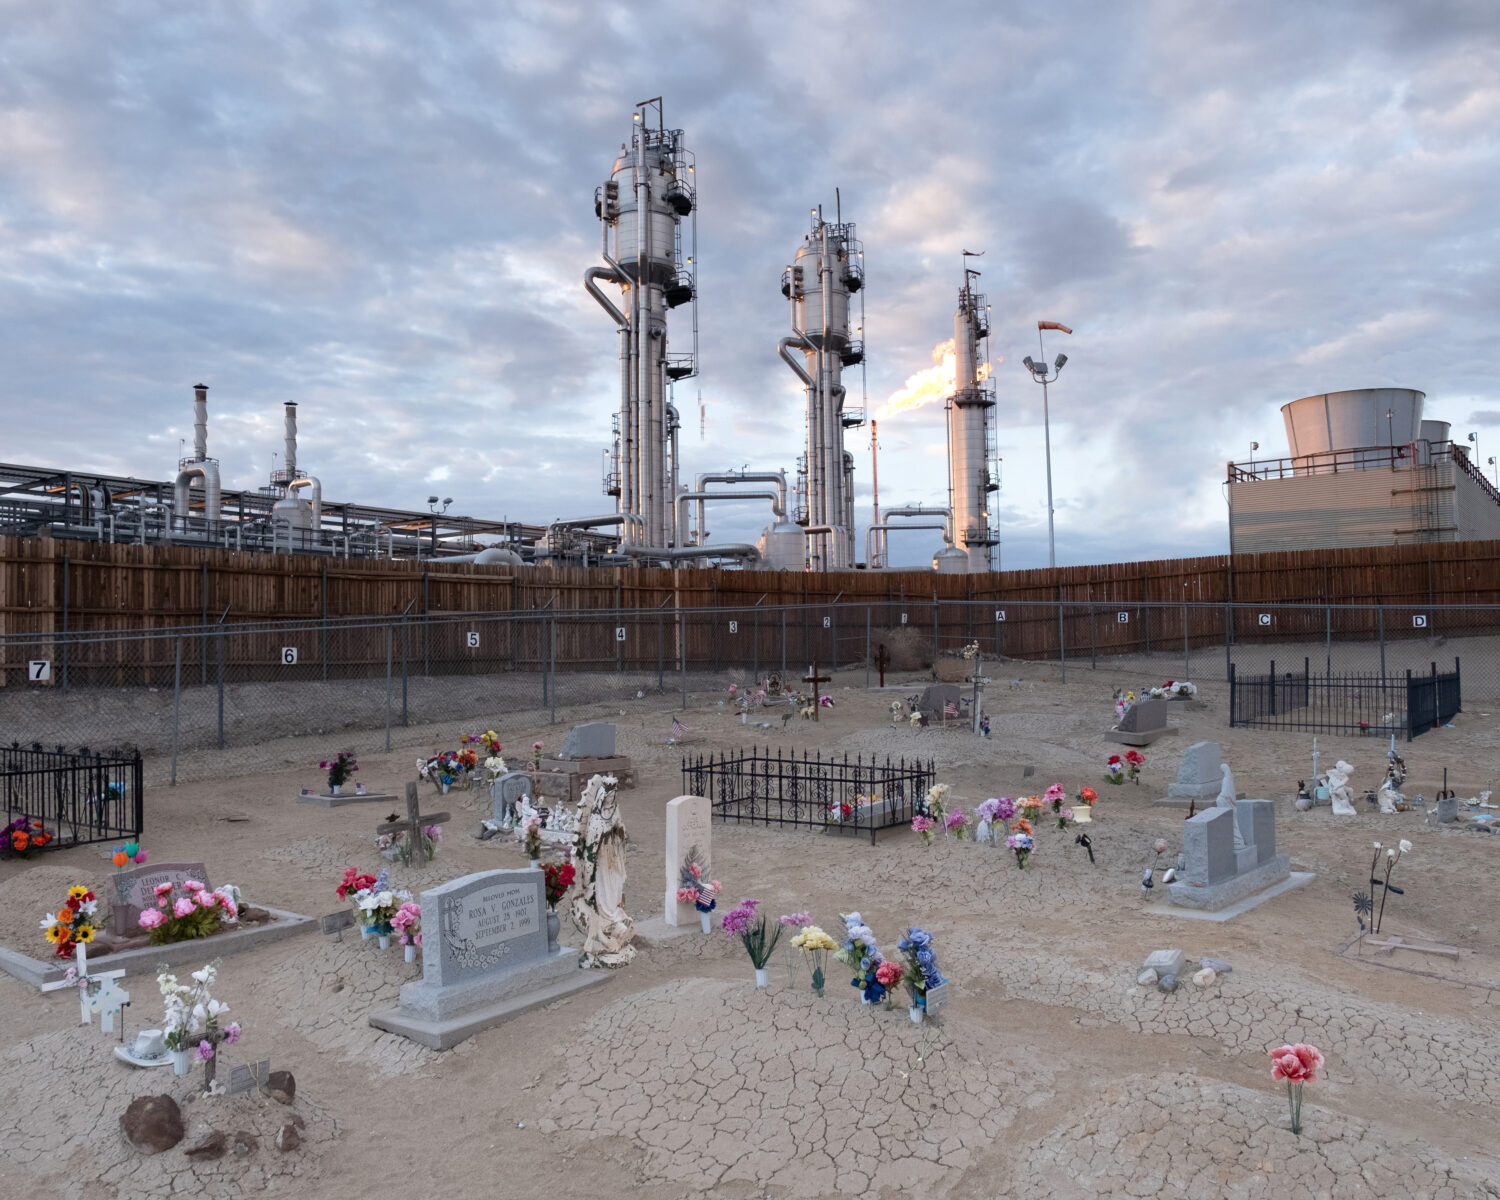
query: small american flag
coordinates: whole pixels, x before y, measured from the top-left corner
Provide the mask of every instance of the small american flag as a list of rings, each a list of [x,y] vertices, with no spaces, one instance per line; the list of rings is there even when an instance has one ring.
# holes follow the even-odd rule
[[[950,700],[945,704],[944,711],[945,717],[957,717],[959,713],[957,704]]]
[[[678,718],[674,717],[671,725],[672,736],[680,738],[690,731],[687,728]]]

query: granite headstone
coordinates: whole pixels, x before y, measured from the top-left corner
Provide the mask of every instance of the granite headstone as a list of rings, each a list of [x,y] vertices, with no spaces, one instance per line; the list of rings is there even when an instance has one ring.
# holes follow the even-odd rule
[[[155,888],[161,884],[170,882],[177,888],[190,879],[207,887],[211,886],[203,863],[166,863],[148,865],[114,872],[109,891],[110,905],[108,930],[121,936],[136,936],[142,932],[137,922],[143,909],[155,906]]]
[[[616,726],[610,722],[589,722],[573,726],[566,738],[559,758],[566,760],[614,756],[616,752]]]
[[[496,821],[500,821],[505,811],[513,805],[515,801],[523,797],[529,797],[535,800],[533,793],[533,783],[529,773],[520,771],[508,771],[499,776],[491,785],[491,794],[493,805],[492,817]]]
[[[1185,802],[1207,800],[1218,796],[1221,784],[1221,748],[1218,742],[1200,741],[1187,746],[1175,782],[1168,786],[1168,800]]]

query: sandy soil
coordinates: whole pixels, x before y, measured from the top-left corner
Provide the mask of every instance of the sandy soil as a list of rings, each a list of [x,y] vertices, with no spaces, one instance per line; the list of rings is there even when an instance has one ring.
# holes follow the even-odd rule
[[[904,1012],[865,1007],[835,968],[821,1000],[802,978],[789,990],[779,949],[767,991],[757,991],[739,944],[716,931],[645,949],[604,987],[514,1020],[441,1055],[369,1027],[365,1019],[420,970],[353,938],[310,935],[224,959],[218,989],[247,1031],[231,1062],[265,1058],[296,1073],[304,1146],[197,1164],[178,1149],[147,1159],[122,1146],[116,1119],[133,1095],[188,1091],[167,1072],[135,1072],[113,1061],[104,1035],[77,1026],[75,1001],[0,976],[1,1196],[307,1195],[347,1200],[371,1195],[713,1197],[1288,1196],[1499,1196],[1500,1051],[1494,990],[1500,946],[1490,895],[1500,837],[1432,827],[1419,813],[1345,818],[1278,807],[1278,843],[1315,881],[1223,925],[1171,916],[1162,889],[1143,901],[1138,879],[1157,835],[1179,846],[1182,811],[1155,806],[1189,742],[1219,739],[1244,793],[1283,798],[1309,770],[1307,737],[1228,729],[1223,685],[1204,683],[1202,707],[1173,706],[1180,735],[1150,747],[1140,787],[1102,784],[1111,689],[1141,678],[1073,670],[1061,685],[1043,667],[1010,664],[990,697],[994,737],[888,728],[888,701],[921,685],[915,676],[867,693],[862,670],[839,674],[821,723],[746,729],[708,693],[692,697],[689,750],[764,745],[930,756],[966,806],[985,797],[1091,783],[1099,789],[1093,866],[1066,834],[1043,826],[1031,865],[1019,872],[1002,849],[888,833],[876,845],[804,831],[716,826],[714,863],[731,899],[754,894],[774,913],[809,909],[826,929],[857,908],[889,948],[910,923],[931,929],[955,997],[941,1024],[913,1027]],[[204,860],[214,882],[236,882],[251,900],[318,916],[341,907],[332,892],[344,865],[374,866],[373,826],[387,814],[362,805],[329,810],[297,804],[296,792],[319,781],[307,738],[262,742],[244,774],[149,791],[146,846],[157,861]],[[680,750],[664,744],[679,701],[675,695],[537,715],[474,710],[470,721],[398,732],[399,750],[359,756],[366,785],[400,785],[418,754],[489,726],[517,750],[538,738],[557,749],[571,720],[613,717],[640,784],[621,795],[632,838],[630,910],[648,918],[659,906],[664,803],[681,791]],[[104,882],[108,848],[87,847],[0,866],[0,944],[42,956],[37,922],[67,881]],[[1355,928],[1350,896],[1369,866],[1371,841],[1412,840],[1384,931],[1460,947],[1462,985],[1440,978],[1447,961],[1342,948]],[[1498,770],[1500,723],[1474,713],[1405,747],[1411,792],[1436,793],[1445,765],[1459,795],[1474,795]],[[397,878],[415,889],[485,867],[523,865],[517,845],[474,838],[485,796],[425,794],[425,803],[454,812],[435,862]],[[1227,959],[1235,969],[1204,991],[1187,982],[1174,996],[1134,984],[1143,957],[1165,946]],[[1267,1049],[1297,1039],[1320,1046],[1328,1067],[1307,1089],[1303,1136],[1289,1134],[1285,1092],[1271,1081]],[[227,1131],[272,1126],[287,1110],[267,1100],[195,1100],[190,1115]],[[1384,747],[1373,740],[1320,738],[1324,764],[1346,757],[1360,786],[1378,779]],[[153,978],[133,975],[129,1034],[160,1015]]]

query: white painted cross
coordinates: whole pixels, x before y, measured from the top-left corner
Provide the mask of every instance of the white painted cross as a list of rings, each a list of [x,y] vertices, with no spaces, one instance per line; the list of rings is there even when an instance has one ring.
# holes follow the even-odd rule
[[[90,1025],[93,1013],[100,1013],[100,1029],[107,1034],[114,1031],[114,1018],[130,1000],[130,995],[115,982],[126,974],[123,969],[92,974],[88,971],[86,944],[77,942],[75,949],[76,963],[62,980],[41,986],[43,992],[72,987],[78,988],[80,1007],[80,1025]]]

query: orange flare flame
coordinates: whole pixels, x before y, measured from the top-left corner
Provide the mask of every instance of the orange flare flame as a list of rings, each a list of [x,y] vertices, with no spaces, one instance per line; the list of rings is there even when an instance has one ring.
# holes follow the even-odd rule
[[[931,356],[935,365],[918,371],[908,377],[904,385],[892,394],[876,415],[877,420],[885,419],[895,414],[912,410],[951,396],[955,392],[956,356],[954,340],[950,338],[935,346]],[[977,371],[978,378],[981,382],[989,377],[991,369],[990,363],[981,363]]]

